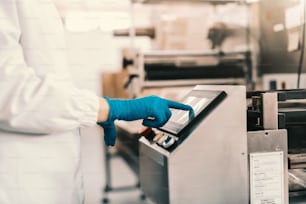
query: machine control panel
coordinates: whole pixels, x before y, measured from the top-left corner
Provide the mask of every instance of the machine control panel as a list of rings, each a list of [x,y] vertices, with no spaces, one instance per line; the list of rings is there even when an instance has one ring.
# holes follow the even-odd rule
[[[175,136],[165,133],[162,132],[157,130],[153,130],[150,128],[148,128],[146,129],[140,133],[141,135],[146,137],[152,143],[154,143],[166,149],[170,148],[173,144],[174,145],[177,139]]]
[[[197,124],[199,124],[212,110],[214,108],[226,97],[226,92],[222,91],[192,90],[190,93],[185,96],[181,102],[189,105],[193,108],[194,112],[194,117],[190,119],[190,115],[188,111],[181,110],[175,109],[171,109],[172,115],[168,122],[163,126],[157,129],[153,129],[149,128],[140,134],[144,136],[152,143],[154,143],[170,151],[185,140],[191,131],[196,128]]]
[[[162,133],[160,133],[156,135],[153,140],[155,143],[167,149],[168,148],[172,146],[175,142],[175,141],[174,137],[168,134]]]

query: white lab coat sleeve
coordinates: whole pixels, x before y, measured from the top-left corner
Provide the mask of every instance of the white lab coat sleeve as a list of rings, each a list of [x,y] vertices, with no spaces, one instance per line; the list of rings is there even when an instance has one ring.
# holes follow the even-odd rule
[[[53,73],[47,74],[43,77],[38,76],[33,68],[27,65],[24,58],[22,46],[20,45],[21,33],[18,16],[17,0],[1,0],[0,5],[0,129],[9,131],[45,134],[70,130],[80,127],[92,126],[96,123],[98,115],[99,103],[99,97],[88,91],[75,88],[67,76],[60,76]]]

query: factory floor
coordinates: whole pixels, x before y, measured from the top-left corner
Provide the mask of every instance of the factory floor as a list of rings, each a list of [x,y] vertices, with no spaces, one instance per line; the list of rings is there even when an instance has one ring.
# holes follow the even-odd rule
[[[102,200],[104,197],[103,189],[104,189],[106,178],[105,174],[104,155],[104,150],[103,137],[100,135],[104,135],[103,134],[100,128],[94,127],[95,128],[83,129],[81,131],[81,151],[82,165],[84,185],[85,195],[85,204],[103,204]],[[137,177],[120,157],[117,157],[111,160],[111,173],[112,185],[115,189],[117,187],[128,186],[134,186],[137,182]],[[142,201],[140,197],[142,193],[139,189],[136,188],[131,190],[125,191],[121,191],[111,192],[108,194],[109,202],[111,204],[153,204],[147,200]]]

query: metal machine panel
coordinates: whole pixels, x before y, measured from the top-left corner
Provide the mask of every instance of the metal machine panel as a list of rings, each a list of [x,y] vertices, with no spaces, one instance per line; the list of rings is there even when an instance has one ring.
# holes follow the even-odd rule
[[[202,85],[194,87],[193,91],[203,91],[203,94],[209,91],[224,91],[227,95],[218,105],[189,132],[184,133],[186,139],[176,148],[172,151],[167,150],[145,137],[140,138],[140,165],[141,187],[148,198],[157,203],[166,204],[183,204],[187,203],[200,204],[204,203],[215,204],[243,204],[248,202],[248,189],[246,120],[245,107],[246,107],[245,90],[245,86],[206,86]]]
[[[278,106],[274,104],[277,104],[277,94],[275,93],[264,93],[263,96],[263,102],[261,103],[265,104],[263,106],[263,123],[264,129],[278,129],[278,113],[277,115],[278,110]]]
[[[215,204],[227,204],[248,203],[248,195],[247,154],[246,127],[246,119],[245,108],[246,104],[245,95],[245,87],[241,86],[206,86],[202,85],[194,87],[194,90],[224,90],[227,96],[201,123],[181,145],[181,147],[175,150],[173,155],[170,157],[168,165],[169,169],[170,203],[187,203],[200,204],[204,203]]]
[[[140,138],[140,157],[141,165],[140,178],[142,190],[146,193],[146,196],[154,202],[159,204],[160,203],[169,203],[168,182],[168,173],[167,169],[168,169],[167,159],[166,155],[162,154],[163,150],[159,147],[154,148],[150,148],[150,143],[144,138]],[[157,149],[160,148],[160,150]]]
[[[274,130],[254,131],[248,132],[248,152],[249,154],[256,153],[265,153],[282,152],[283,166],[283,175],[279,175],[279,178],[284,180],[283,181],[282,188],[283,188],[281,193],[280,196],[282,193],[283,198],[281,198],[283,204],[288,204],[289,201],[288,196],[288,172],[287,149],[287,132],[284,128],[279,130]]]

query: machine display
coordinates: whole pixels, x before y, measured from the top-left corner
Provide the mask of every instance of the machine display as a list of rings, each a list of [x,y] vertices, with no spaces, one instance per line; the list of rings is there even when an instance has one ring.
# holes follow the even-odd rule
[[[185,129],[196,120],[199,115],[205,115],[215,106],[227,95],[224,91],[205,91],[201,90],[203,91],[193,91],[185,97],[182,101],[182,103],[189,105],[193,108],[194,112],[194,117],[190,119],[190,116],[188,112],[183,110],[173,109],[171,110],[172,114],[172,115],[169,121],[162,127],[160,129],[166,132],[179,136],[183,131]]]

